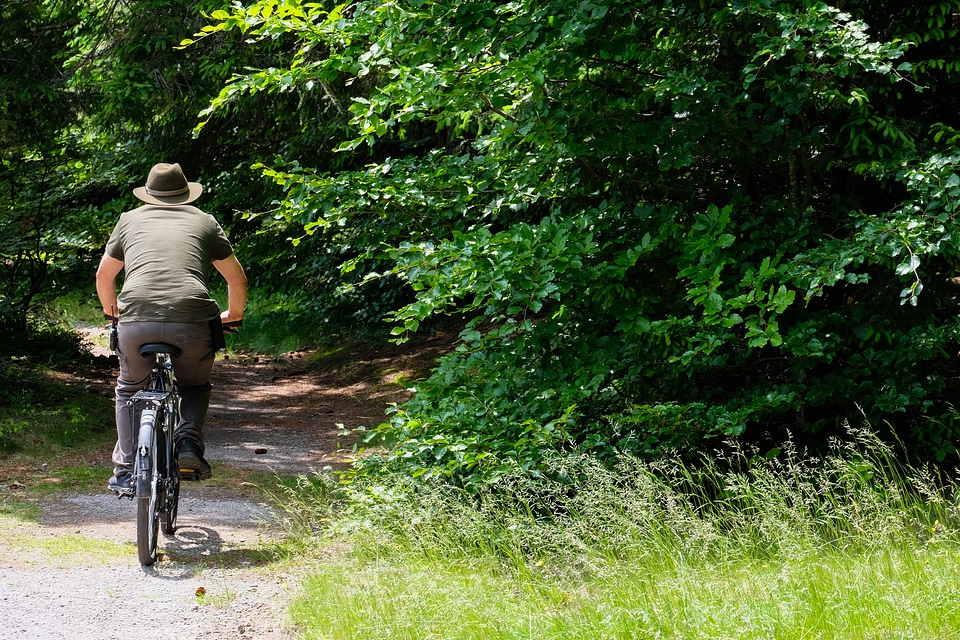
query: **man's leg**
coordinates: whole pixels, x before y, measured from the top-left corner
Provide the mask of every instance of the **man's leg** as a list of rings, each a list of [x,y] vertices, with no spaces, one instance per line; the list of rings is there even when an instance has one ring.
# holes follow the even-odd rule
[[[204,451],[203,427],[208,409],[212,390],[212,386],[209,382],[204,385],[188,386],[180,385],[179,389],[181,397],[180,408],[181,421],[176,433],[175,441],[179,442],[185,440],[193,441],[198,447],[201,455]]]
[[[203,431],[210,400],[212,386],[209,381],[215,359],[208,323],[181,324],[169,323],[165,332],[167,341],[181,348],[182,354],[174,360],[174,371],[181,397],[180,408],[180,421],[174,437],[185,479],[190,479],[192,475],[201,479],[209,478],[211,474],[209,465],[203,457],[205,449]]]
[[[112,458],[115,468],[111,488],[123,479],[124,474],[133,472],[137,415],[130,399],[148,383],[154,360],[139,356],[139,347],[143,344],[159,340],[162,324],[153,322],[132,322],[121,324],[118,329],[118,356],[120,364],[120,370],[117,381],[115,399],[115,412],[117,432],[117,441]]]

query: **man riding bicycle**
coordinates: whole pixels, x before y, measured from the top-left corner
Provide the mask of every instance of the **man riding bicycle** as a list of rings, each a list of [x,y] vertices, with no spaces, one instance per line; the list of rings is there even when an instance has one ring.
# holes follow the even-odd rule
[[[133,491],[134,429],[130,398],[148,384],[154,360],[139,356],[139,346],[152,342],[165,342],[181,348],[181,355],[173,360],[174,373],[181,396],[181,422],[174,436],[181,469],[187,477],[210,478],[211,469],[204,457],[203,429],[212,387],[209,381],[223,325],[235,325],[241,321],[247,297],[247,278],[223,230],[212,216],[189,204],[199,197],[203,189],[199,183],[187,181],[179,164],[160,163],[151,168],[145,185],[132,191],[145,205],[122,214],[109,239],[96,274],[97,293],[106,316],[119,322],[117,353],[121,364],[116,389],[116,422],[118,438],[112,458],[116,468],[107,488],[122,494]],[[218,304],[210,297],[207,280],[211,265],[225,278],[228,288],[228,309],[221,313]],[[117,295],[117,277],[124,270],[122,291]]]

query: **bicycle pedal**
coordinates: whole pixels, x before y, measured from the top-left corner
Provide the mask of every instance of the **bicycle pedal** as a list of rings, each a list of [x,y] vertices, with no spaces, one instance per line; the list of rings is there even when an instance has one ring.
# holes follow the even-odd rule
[[[118,499],[127,498],[131,498],[131,499],[135,497],[135,489],[127,489],[125,490],[113,490],[116,494]]]
[[[181,468],[180,471],[181,476],[181,480],[188,481],[197,481],[201,480],[201,475],[199,471],[192,469],[187,469]]]

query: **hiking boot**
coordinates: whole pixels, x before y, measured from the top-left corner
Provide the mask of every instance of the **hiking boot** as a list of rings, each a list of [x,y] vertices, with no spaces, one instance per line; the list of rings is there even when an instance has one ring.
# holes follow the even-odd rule
[[[211,467],[203,457],[197,444],[192,441],[186,440],[177,443],[177,455],[182,480],[205,480],[212,477]]]
[[[122,471],[111,477],[108,483],[108,489],[117,493],[118,497],[135,495],[136,488],[133,474],[129,471]]]

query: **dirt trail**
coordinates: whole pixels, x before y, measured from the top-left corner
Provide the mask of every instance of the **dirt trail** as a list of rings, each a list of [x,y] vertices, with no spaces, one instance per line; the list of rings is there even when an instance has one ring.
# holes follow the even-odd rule
[[[39,522],[0,526],[0,639],[138,640],[193,639],[295,639],[285,613],[288,600],[296,594],[298,576],[280,572],[265,551],[282,536],[277,516],[255,493],[218,485],[214,481],[183,484],[177,533],[171,538],[161,537],[162,559],[149,569],[138,564],[135,547],[135,504],[106,492],[89,495],[68,492],[43,504]],[[214,395],[206,427],[207,455],[216,475],[219,466],[291,474],[347,466],[349,455],[340,424],[350,427],[381,421],[386,403],[403,399],[405,392],[394,380],[422,371],[448,345],[448,336],[437,334],[405,349],[393,347],[350,353],[349,357],[326,359],[319,369],[307,354],[292,354],[280,359],[232,358],[218,361],[214,374]],[[101,461],[104,485],[109,475],[109,450]],[[16,490],[12,483],[1,490]]]

